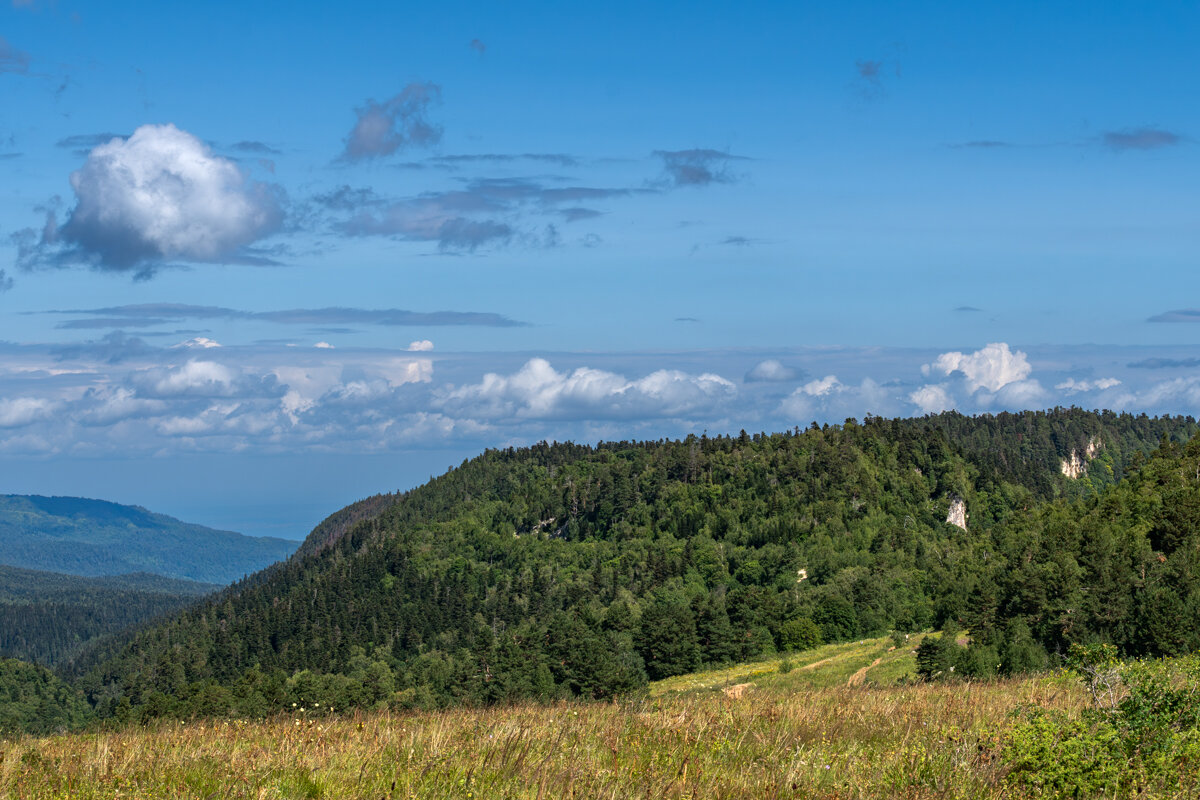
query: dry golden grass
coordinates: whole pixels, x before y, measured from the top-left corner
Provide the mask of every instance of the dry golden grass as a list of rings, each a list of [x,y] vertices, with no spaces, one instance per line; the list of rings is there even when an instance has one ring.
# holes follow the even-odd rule
[[[23,798],[536,798],[905,798],[1000,797],[1003,773],[994,743],[1015,709],[1027,703],[1076,710],[1085,700],[1070,679],[1047,677],[969,684],[870,686],[845,686],[845,680],[825,688],[804,683],[818,669],[765,676],[739,699],[730,699],[709,680],[703,688],[618,703],[587,703],[327,717],[302,714],[260,722],[221,721],[167,724],[109,732],[0,741],[0,797]],[[850,675],[880,656],[865,643],[858,658],[842,659]]]

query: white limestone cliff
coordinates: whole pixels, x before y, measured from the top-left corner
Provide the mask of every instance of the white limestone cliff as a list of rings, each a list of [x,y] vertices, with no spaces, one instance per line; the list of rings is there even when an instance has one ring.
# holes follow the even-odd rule
[[[953,498],[951,502],[946,520],[947,524],[954,525],[965,531],[967,528],[968,515],[966,509],[965,501],[960,498]]]
[[[1085,474],[1088,463],[1095,458],[1103,444],[1098,437],[1094,436],[1089,439],[1082,457],[1078,450],[1072,450],[1068,458],[1062,460],[1060,466],[1061,473],[1071,479],[1078,479]]]

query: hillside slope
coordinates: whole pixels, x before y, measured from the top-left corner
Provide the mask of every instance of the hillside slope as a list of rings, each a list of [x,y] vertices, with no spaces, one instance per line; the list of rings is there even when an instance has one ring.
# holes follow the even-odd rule
[[[293,554],[298,543],[277,538],[253,537],[191,524],[138,507],[85,498],[0,495],[0,564],[29,569],[86,576],[116,575],[142,572],[206,583],[227,584]]]
[[[51,666],[65,664],[100,637],[118,633],[130,627],[183,608],[219,588],[215,585],[167,578],[143,573],[93,578],[0,566],[0,657],[15,658]]]
[[[849,640],[894,629],[914,631],[966,618],[987,599],[978,596],[1006,552],[1004,520],[1053,496],[1022,484],[1019,471],[977,465],[930,421],[873,420],[783,434],[604,444],[598,447],[558,444],[487,452],[418,489],[348,514],[360,520],[320,528],[297,556],[158,627],[139,633],[122,652],[93,659],[81,684],[107,714],[124,707],[139,714],[258,713],[304,697],[342,706],[386,703],[423,706],[569,696],[606,696],[705,665],[745,660],[800,642]],[[1055,644],[1043,631],[1006,630],[1001,622],[995,647],[1024,653]],[[1078,411],[1042,414],[1044,436],[1065,435]],[[967,530],[946,523],[948,510],[961,501],[967,512]],[[1182,438],[1195,422],[1177,418],[1157,426]],[[1134,432],[1135,441],[1139,418],[1113,415],[1118,432]],[[978,418],[977,428],[988,429],[995,418]],[[1126,470],[1140,449],[1127,448]]]

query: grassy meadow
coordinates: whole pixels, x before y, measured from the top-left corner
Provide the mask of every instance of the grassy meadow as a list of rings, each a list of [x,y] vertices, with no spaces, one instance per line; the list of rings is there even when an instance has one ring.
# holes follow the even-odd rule
[[[343,716],[308,707],[270,721],[201,721],[54,736],[14,738],[0,742],[0,796],[7,798],[616,798],[881,798],[1008,797],[998,743],[1016,708],[1031,704],[1072,711],[1085,706],[1084,690],[1070,677],[1046,676],[983,683],[907,684],[896,681],[914,670],[914,640],[895,650],[888,638],[822,648],[727,669],[682,676],[653,684],[648,696],[611,703],[572,703]]]

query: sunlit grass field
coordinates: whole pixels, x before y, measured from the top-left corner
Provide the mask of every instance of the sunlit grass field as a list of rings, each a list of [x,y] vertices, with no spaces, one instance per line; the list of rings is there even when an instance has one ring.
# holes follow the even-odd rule
[[[1068,676],[1045,676],[980,683],[922,684],[903,681],[913,670],[915,638],[895,649],[890,638],[827,646],[808,652],[653,683],[646,697],[603,703],[572,703],[330,717],[317,708],[262,722],[200,721],[0,742],[0,796],[15,798],[937,798],[1010,797],[998,744],[1016,709],[1033,704],[1075,712],[1086,704],[1082,689]]]

